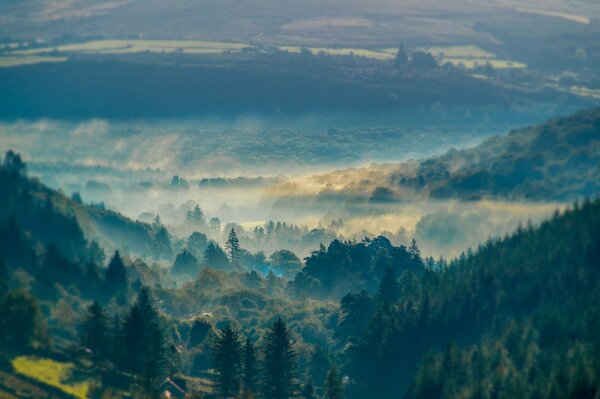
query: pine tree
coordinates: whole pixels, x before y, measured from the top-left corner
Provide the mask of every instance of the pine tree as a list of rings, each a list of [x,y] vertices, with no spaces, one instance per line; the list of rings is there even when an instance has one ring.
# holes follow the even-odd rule
[[[158,313],[153,304],[148,291],[145,287],[140,290],[136,303],[132,306],[124,324],[124,331],[123,336],[124,340],[123,351],[127,370],[139,378],[144,389],[147,393],[152,394],[165,373],[166,359],[167,354],[165,336]]]
[[[240,368],[242,361],[242,350],[239,338],[239,334],[228,325],[217,333],[213,347],[213,368],[217,375],[217,379],[216,384],[220,393],[221,397],[226,398],[237,396],[240,388]]]
[[[293,380],[295,376],[296,362],[295,364],[296,353],[293,348],[293,344],[290,333],[285,323],[279,317],[269,330],[265,336],[264,359],[264,369],[263,396],[267,399],[288,399],[293,396],[294,390]]]
[[[421,254],[420,250],[417,245],[415,238],[413,238],[410,245],[408,249],[410,256],[411,254],[413,270],[417,270],[417,271],[421,270],[424,266],[424,263]]]
[[[343,385],[336,366],[334,364],[330,369],[327,375],[325,387],[325,399],[343,399]]]
[[[109,352],[110,341],[108,319],[102,307],[95,301],[89,306],[87,314],[82,326],[81,343],[85,349],[90,351],[94,368],[96,368],[106,359]]]
[[[231,264],[234,267],[238,266],[240,255],[240,246],[238,237],[234,229],[232,228],[229,234],[228,240],[225,245]]]
[[[378,301],[380,305],[387,309],[398,299],[399,293],[399,286],[396,277],[392,268],[388,267],[385,272],[380,284],[377,296]]]
[[[110,297],[111,296],[117,295],[125,291],[128,286],[127,272],[124,264],[120,255],[119,251],[115,251],[115,252],[109,263],[106,273],[105,279],[107,288],[106,291]]]
[[[257,378],[258,364],[255,347],[248,337],[246,339],[244,344],[243,353],[243,389],[245,394],[254,394],[256,391],[256,383]]]

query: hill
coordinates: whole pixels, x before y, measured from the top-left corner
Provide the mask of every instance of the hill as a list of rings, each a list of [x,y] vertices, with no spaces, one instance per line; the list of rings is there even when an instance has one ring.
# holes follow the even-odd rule
[[[508,136],[490,138],[475,148],[462,151],[451,151],[441,157],[421,162],[414,176],[405,176],[401,173],[391,175],[388,182],[403,187],[411,187],[434,198],[459,198],[466,199],[488,197],[499,198],[553,199],[562,200],[570,198],[591,196],[600,192],[600,108],[593,108],[566,117],[553,119],[541,125],[512,132]]]
[[[405,271],[396,283],[381,286],[379,294],[371,300],[377,307],[369,322],[360,326],[361,332],[350,338],[350,347],[345,351],[346,369],[350,376],[352,397],[364,397],[367,391],[379,397],[397,397],[399,390],[406,390],[406,398],[563,397],[595,397],[600,391],[600,364],[598,354],[600,332],[598,300],[600,292],[600,199],[575,206],[562,214],[558,213],[538,227],[520,228],[508,237],[488,241],[474,252],[460,257],[438,271],[432,270],[421,276]],[[345,313],[342,324],[351,325],[365,305],[355,299],[341,302]]]
[[[0,226],[11,231],[8,235],[16,235],[15,231],[20,231],[30,240],[46,248],[56,246],[61,255],[72,261],[86,261],[92,258],[96,261],[103,261],[102,256],[95,258],[99,249],[95,242],[107,250],[119,249],[136,254],[162,256],[155,239],[160,229],[156,226],[131,220],[116,212],[105,209],[102,204],[94,205],[81,203],[43,185],[39,180],[26,177],[26,166],[21,160],[19,156],[9,151],[0,172]]]
[[[510,200],[560,201],[600,194],[600,108],[592,108],[569,116],[552,119],[540,125],[510,132],[508,135],[491,137],[475,147],[463,150],[450,150],[441,156],[395,164],[372,165],[366,168],[344,169],[329,173],[289,180],[271,189],[270,194],[279,198],[277,206],[288,206],[292,204],[302,207],[308,197],[320,202],[373,203],[377,204],[414,201],[429,198],[471,200],[489,199]]]

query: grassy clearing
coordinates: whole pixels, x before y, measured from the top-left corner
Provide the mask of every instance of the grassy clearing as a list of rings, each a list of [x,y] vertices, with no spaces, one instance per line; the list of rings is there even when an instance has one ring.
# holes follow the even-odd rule
[[[54,47],[47,47],[13,51],[11,54],[18,55],[29,55],[46,54],[56,51],[64,53],[119,53],[154,52],[174,52],[179,51],[193,53],[201,52],[208,53],[221,53],[227,51],[238,51],[249,46],[241,43],[234,43],[211,41],[149,40],[97,40],[87,42],[62,45]]]
[[[65,57],[52,56],[57,53],[66,54],[73,53],[86,54],[124,54],[148,52],[161,53],[169,53],[180,52],[186,54],[221,54],[225,52],[238,52],[250,46],[242,43],[209,41],[171,40],[96,40],[87,42],[67,44],[54,47],[48,47],[36,48],[6,52],[6,56],[0,58],[0,66],[14,66],[44,62],[57,62],[66,61]],[[443,63],[449,62],[455,65],[461,64],[470,69],[490,62],[496,68],[526,68],[525,64],[512,61],[499,59],[492,53],[473,45],[457,46],[420,48],[420,50],[429,52]],[[385,61],[395,59],[398,48],[369,49],[359,48],[334,48],[320,47],[278,46],[278,49],[292,53],[300,53],[304,48],[313,54],[342,55],[347,56],[352,55]]]
[[[496,57],[494,53],[486,51],[476,46],[472,45],[466,45],[462,46],[434,47],[424,48],[420,49],[430,53],[435,57],[446,58],[470,58],[487,59],[491,59]]]
[[[40,63],[47,62],[62,62],[67,61],[67,57],[61,57],[39,56],[0,56],[0,67],[11,67],[23,65],[27,65]]]
[[[33,357],[22,356],[13,359],[12,364],[17,373],[36,380],[59,389],[78,398],[86,399],[90,388],[90,382],[84,381],[75,383],[67,382],[74,364],[58,362],[53,360]]]

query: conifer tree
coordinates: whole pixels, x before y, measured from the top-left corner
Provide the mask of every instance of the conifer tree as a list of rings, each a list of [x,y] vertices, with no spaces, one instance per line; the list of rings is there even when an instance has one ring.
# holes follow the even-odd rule
[[[256,355],[256,350],[254,345],[249,338],[246,338],[243,349],[243,389],[245,394],[254,394],[256,391],[257,378],[258,366],[258,361]]]
[[[380,305],[384,307],[384,309],[389,309],[392,303],[398,299],[399,291],[399,286],[396,277],[392,268],[388,267],[385,272],[380,284],[377,296],[378,301]]]
[[[85,349],[90,351],[94,368],[96,368],[106,359],[109,352],[110,340],[108,320],[103,308],[95,300],[92,305],[89,306],[87,314],[82,326],[81,344],[83,345]]]
[[[416,239],[414,238],[413,238],[410,245],[408,249],[410,255],[411,255],[413,266],[414,269],[417,270],[421,269],[424,265],[420,250],[417,245]]]
[[[128,285],[127,272],[124,264],[120,255],[119,251],[115,251],[115,252],[109,263],[106,273],[105,279],[107,287],[107,292],[109,296],[113,296],[122,293],[126,289]]]
[[[229,234],[228,239],[225,245],[231,264],[235,267],[238,266],[240,255],[240,248],[239,239],[234,229],[232,228]]]
[[[296,353],[293,348],[293,344],[290,332],[284,322],[279,317],[268,331],[265,337],[264,358],[264,379],[262,388],[265,399],[287,399],[293,396],[294,392],[294,385],[293,381],[295,376],[296,360]]]
[[[337,368],[334,364],[329,370],[326,380],[325,387],[325,399],[343,399],[343,386],[342,381]]]
[[[216,384],[221,397],[226,398],[237,396],[240,389],[240,368],[242,361],[242,349],[238,333],[232,329],[229,324],[217,333],[213,347],[213,368],[217,375]]]
[[[164,376],[166,361],[166,343],[164,332],[161,325],[159,316],[152,302],[148,291],[145,287],[141,289],[135,304],[131,308],[125,321],[123,334],[124,342],[123,349],[127,370],[138,377],[145,391],[149,394],[153,394],[160,380]]]

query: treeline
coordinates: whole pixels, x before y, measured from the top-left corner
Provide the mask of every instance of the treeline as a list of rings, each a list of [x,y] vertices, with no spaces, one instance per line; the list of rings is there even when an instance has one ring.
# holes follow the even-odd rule
[[[485,81],[472,78],[455,68],[442,68],[420,71],[413,69],[404,74],[394,65],[353,57],[306,56],[279,52],[272,55],[241,56],[224,54],[215,59],[208,56],[186,56],[186,63],[180,63],[172,56],[145,54],[118,56],[98,56],[72,57],[68,62],[7,68],[0,71],[0,115],[4,118],[87,118],[92,117],[127,118],[226,115],[249,113],[270,116],[334,112],[355,112],[367,114],[383,114],[387,111],[403,111],[432,107],[436,104],[446,104],[450,109],[458,106],[479,107],[494,107],[501,112],[507,109],[507,90]],[[448,112],[447,120],[465,120],[451,115],[465,114]],[[63,79],[66,75],[70,77],[69,84],[65,86]],[[90,91],[95,93],[94,102],[88,97]],[[159,77],[162,84],[156,85]]]

